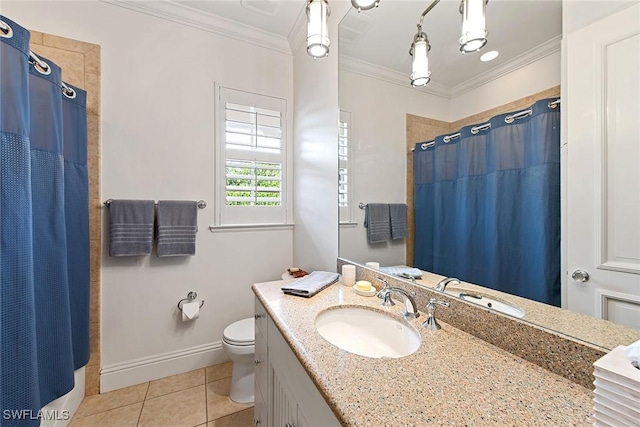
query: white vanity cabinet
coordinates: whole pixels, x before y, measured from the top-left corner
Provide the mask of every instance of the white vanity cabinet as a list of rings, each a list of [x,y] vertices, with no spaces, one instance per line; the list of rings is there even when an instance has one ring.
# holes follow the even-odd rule
[[[256,297],[255,308],[256,315],[255,348],[256,361],[255,384],[255,403],[254,414],[256,425],[262,427],[325,427],[340,426],[339,422],[334,415],[262,305]]]

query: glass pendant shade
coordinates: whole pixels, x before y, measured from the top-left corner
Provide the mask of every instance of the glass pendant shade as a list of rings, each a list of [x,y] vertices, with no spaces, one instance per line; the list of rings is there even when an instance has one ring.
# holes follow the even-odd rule
[[[315,59],[321,57],[328,56],[330,43],[328,33],[328,26],[327,22],[329,14],[328,4],[327,0],[309,0],[307,4],[307,14],[308,18],[307,35],[307,53]]]
[[[462,32],[460,40],[460,50],[463,54],[478,51],[487,43],[487,33],[485,23],[486,0],[463,0],[461,5],[462,21]]]
[[[411,47],[410,53],[412,56],[412,73],[410,77],[412,86],[423,86],[429,83],[430,79],[430,75],[428,54],[430,47],[426,34],[422,32],[418,32],[414,38],[414,41]]]
[[[360,12],[362,10],[369,10],[378,7],[380,0],[351,0],[351,2],[352,6]]]

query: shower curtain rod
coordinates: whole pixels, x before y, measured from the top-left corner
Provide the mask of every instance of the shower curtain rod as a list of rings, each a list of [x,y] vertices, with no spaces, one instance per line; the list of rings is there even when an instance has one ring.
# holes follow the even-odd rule
[[[531,108],[506,116],[504,120],[507,123],[512,123],[514,120],[526,117],[532,114],[532,109]],[[490,122],[489,122],[473,127],[470,130],[472,134],[476,135],[479,131],[489,129],[491,126]],[[462,134],[459,132],[453,134],[447,135],[443,137],[443,143],[449,143],[453,139],[459,138]],[[435,139],[421,144],[421,149],[424,150],[435,145]],[[561,99],[559,98],[554,101],[549,102],[548,105],[549,108],[555,108],[561,103]],[[415,152],[415,147],[410,150]]]

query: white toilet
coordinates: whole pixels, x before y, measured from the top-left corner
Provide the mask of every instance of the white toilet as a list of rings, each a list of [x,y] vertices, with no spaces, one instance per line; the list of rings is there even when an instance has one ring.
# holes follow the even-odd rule
[[[255,344],[255,321],[253,317],[237,321],[226,327],[223,332],[223,347],[233,363],[232,382],[230,394],[230,399],[237,403],[254,403],[254,370],[255,366],[254,362]]]

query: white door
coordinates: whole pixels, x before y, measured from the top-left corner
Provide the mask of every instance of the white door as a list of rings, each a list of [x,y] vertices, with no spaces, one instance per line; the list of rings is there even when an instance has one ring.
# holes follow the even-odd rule
[[[567,39],[567,99],[562,108],[566,108],[568,148],[567,165],[567,309],[606,319],[631,327],[640,329],[640,3],[630,7],[587,26],[569,35]]]

